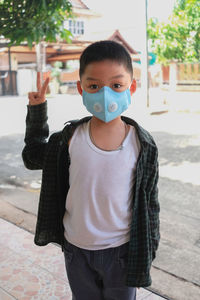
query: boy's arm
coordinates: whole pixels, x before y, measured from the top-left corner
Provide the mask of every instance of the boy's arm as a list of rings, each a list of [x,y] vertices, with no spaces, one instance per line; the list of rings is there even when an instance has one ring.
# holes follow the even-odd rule
[[[47,122],[47,101],[37,105],[27,105],[28,111],[26,119],[26,130],[25,137],[24,142],[25,140],[25,146],[22,152],[22,156],[25,166],[29,169],[34,170],[43,168],[44,155],[47,143],[47,139],[49,134],[49,128]]]
[[[156,255],[156,251],[158,248],[160,237],[160,222],[159,218],[160,206],[158,199],[158,187],[159,169],[158,162],[156,162],[155,168],[153,174],[152,173],[151,190],[149,202],[149,210],[148,208],[150,221],[151,229],[152,251],[152,260],[154,260]]]
[[[34,169],[42,169],[43,167],[44,155],[47,143],[47,138],[49,134],[49,128],[47,122],[47,103],[45,99],[47,87],[49,82],[49,78],[46,79],[43,85],[41,83],[41,75],[38,71],[37,76],[37,92],[30,92],[28,95],[29,100],[28,111],[26,119],[26,123],[25,146],[22,153],[22,157],[25,165],[28,169],[36,170]]]

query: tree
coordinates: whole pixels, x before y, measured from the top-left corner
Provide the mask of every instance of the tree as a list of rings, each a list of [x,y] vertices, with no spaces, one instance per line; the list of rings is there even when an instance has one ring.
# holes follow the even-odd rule
[[[182,62],[194,62],[200,60],[200,0],[177,0],[174,8],[172,13],[167,22],[158,22],[158,20],[154,18],[151,18],[148,23],[148,37],[151,43],[152,52],[153,50],[157,54],[159,63],[168,64],[172,60],[176,60]]]
[[[70,43],[71,32],[63,27],[63,23],[66,18],[72,17],[72,6],[70,2],[71,1],[63,0],[0,0],[0,35],[9,40],[7,47],[20,45],[23,42],[27,42],[29,47],[32,48],[34,42],[37,44],[37,62],[41,63],[41,58],[45,56],[45,48],[42,42],[57,42],[58,37]],[[40,72],[42,69],[41,65],[37,65],[38,69]]]
[[[0,35],[4,36],[5,38],[10,40],[9,46],[16,45],[20,45],[22,42],[27,41],[30,48],[32,48],[33,42],[38,43],[42,41],[47,41],[51,42],[56,41],[57,36],[59,36],[63,39],[70,41],[69,36],[70,38],[71,32],[63,28],[63,21],[68,17],[72,17],[72,7],[70,2],[65,0],[0,0]]]

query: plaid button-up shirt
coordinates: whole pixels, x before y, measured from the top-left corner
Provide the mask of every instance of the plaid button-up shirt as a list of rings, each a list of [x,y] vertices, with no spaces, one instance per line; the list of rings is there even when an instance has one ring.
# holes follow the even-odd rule
[[[62,131],[52,134],[48,140],[49,128],[47,122],[47,102],[34,106],[28,106],[28,112],[26,120],[26,125],[25,146],[22,153],[23,160],[26,167],[31,170],[42,169],[43,171],[39,205],[35,237],[35,244],[43,246],[51,242],[57,243],[63,246],[64,236],[63,218],[65,211],[65,206],[66,198],[69,187],[69,171],[70,159],[68,149],[68,141],[72,136],[75,129],[81,124],[89,121],[91,117],[87,117],[80,120],[69,121]],[[139,287],[146,287],[151,285],[150,269],[158,247],[160,237],[159,228],[159,214],[160,208],[158,200],[158,190],[157,186],[158,180],[158,151],[155,143],[151,135],[133,120],[122,116],[122,120],[135,127],[140,142],[141,148],[136,168],[132,208],[132,218],[128,260],[127,279],[126,281],[128,286]]]

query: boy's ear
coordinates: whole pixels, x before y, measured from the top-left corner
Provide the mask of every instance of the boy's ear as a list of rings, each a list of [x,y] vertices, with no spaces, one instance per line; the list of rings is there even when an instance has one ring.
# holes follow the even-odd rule
[[[130,89],[131,97],[132,95],[136,90],[137,84],[136,85],[136,81],[134,78],[131,84]]]
[[[82,96],[83,91],[81,85],[80,81],[77,81],[77,89],[80,95]]]

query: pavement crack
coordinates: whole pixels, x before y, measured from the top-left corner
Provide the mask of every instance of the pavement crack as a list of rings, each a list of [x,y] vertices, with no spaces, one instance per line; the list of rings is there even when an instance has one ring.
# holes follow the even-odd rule
[[[155,266],[152,267],[167,274],[176,278],[177,279],[178,279],[184,282],[190,283],[197,287],[200,287],[200,285],[192,281],[187,280],[184,278],[176,275],[168,271],[167,271]]]
[[[10,205],[19,210],[23,212],[24,213],[29,214],[27,215],[31,215],[35,217],[37,216],[37,215],[27,210],[20,208],[19,207],[15,205],[10,203]]]

